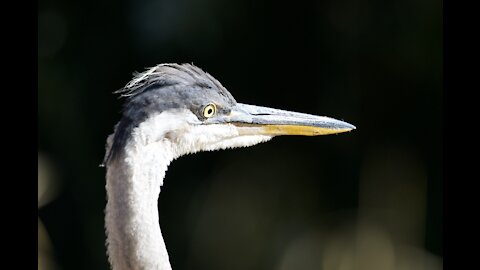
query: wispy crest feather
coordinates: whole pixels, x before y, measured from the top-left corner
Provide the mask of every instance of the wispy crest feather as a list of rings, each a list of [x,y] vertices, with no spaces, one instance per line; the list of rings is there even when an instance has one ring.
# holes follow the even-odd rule
[[[132,75],[135,77],[122,88],[114,92],[116,94],[120,94],[120,97],[125,97],[130,98],[141,93],[151,85],[156,84],[163,86],[174,85],[197,85],[208,88],[215,87],[222,89],[224,88],[219,81],[218,81],[209,74],[192,64],[183,64],[167,63],[165,64],[160,64],[156,66],[148,68],[146,71],[140,73],[136,72]]]

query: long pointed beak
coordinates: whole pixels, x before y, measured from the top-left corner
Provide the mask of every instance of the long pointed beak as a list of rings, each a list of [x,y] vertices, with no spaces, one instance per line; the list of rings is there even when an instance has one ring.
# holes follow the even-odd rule
[[[232,110],[230,114],[216,119],[218,122],[229,123],[235,125],[239,131],[240,135],[268,135],[272,136],[289,135],[295,135],[312,136],[334,134],[350,131],[356,128],[356,127],[346,122],[327,117],[294,112],[259,106],[238,103]]]

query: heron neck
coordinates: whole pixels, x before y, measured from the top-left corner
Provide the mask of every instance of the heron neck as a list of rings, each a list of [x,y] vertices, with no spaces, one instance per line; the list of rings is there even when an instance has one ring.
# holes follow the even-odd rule
[[[127,146],[121,156],[110,162],[107,167],[106,187],[108,200],[107,204],[105,221],[106,227],[109,260],[113,270],[137,270],[141,269],[170,270],[169,256],[163,239],[159,223],[158,204],[158,198],[167,167],[174,157],[167,142],[158,142],[152,144],[132,143]]]

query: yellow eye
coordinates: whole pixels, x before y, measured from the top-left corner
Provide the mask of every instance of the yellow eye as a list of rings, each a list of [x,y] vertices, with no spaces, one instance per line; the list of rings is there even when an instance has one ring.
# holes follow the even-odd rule
[[[206,105],[203,110],[203,115],[205,118],[209,118],[215,115],[216,111],[216,105],[212,103]]]

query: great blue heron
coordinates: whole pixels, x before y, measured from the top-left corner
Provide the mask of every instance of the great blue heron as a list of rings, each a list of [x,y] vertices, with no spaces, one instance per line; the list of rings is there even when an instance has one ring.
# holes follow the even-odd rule
[[[109,260],[113,270],[160,270],[171,269],[168,254],[160,229],[157,202],[167,167],[171,161],[183,155],[197,152],[249,146],[268,141],[275,136],[284,135],[303,135],[310,136],[340,133],[356,129],[352,124],[330,118],[251,105],[237,103],[231,94],[213,77],[199,68],[189,64],[161,64],[136,75],[125,87],[117,92],[126,98],[121,119],[115,127],[114,133],[108,137],[105,156],[107,201],[105,221]]]

